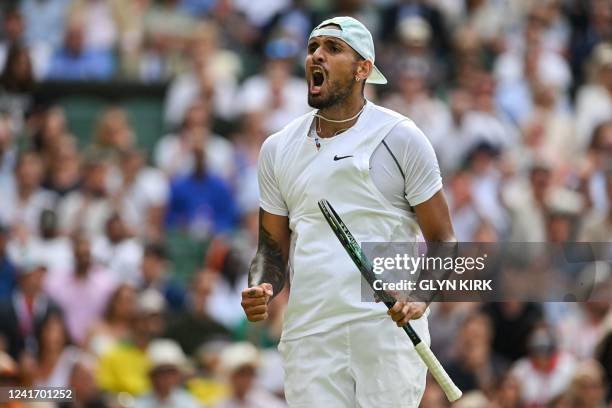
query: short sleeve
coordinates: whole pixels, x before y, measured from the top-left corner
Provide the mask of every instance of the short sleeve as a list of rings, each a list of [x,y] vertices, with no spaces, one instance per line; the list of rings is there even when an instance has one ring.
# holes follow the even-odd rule
[[[260,153],[258,163],[258,180],[260,195],[260,207],[267,212],[281,216],[288,216],[288,209],[280,191],[279,185],[274,172],[274,164],[277,138],[273,136],[267,139],[263,144]]]
[[[408,121],[404,121],[394,128],[390,133],[385,140],[392,146],[394,151],[402,152],[399,155],[405,176],[405,183],[404,190],[406,198],[411,206],[420,204],[428,200],[435,194],[442,189],[442,181],[441,174],[437,158],[434,150],[430,142],[421,130],[412,122]]]

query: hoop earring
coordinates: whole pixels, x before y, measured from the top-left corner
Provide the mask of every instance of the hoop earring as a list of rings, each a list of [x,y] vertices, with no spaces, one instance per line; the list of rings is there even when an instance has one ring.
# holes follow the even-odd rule
[[[355,78],[356,82],[359,82],[360,80],[360,78],[356,76]]]

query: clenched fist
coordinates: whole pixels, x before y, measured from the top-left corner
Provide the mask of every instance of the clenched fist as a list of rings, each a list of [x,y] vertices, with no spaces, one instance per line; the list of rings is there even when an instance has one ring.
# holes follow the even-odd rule
[[[241,304],[249,321],[254,322],[265,320],[268,316],[268,302],[273,294],[273,288],[271,284],[267,283],[263,283],[246,289],[241,292],[242,299]]]
[[[405,325],[411,320],[420,318],[425,312],[427,307],[427,303],[421,302],[398,301],[394,303],[392,308],[388,310],[387,314],[391,317],[398,327],[401,327]]]

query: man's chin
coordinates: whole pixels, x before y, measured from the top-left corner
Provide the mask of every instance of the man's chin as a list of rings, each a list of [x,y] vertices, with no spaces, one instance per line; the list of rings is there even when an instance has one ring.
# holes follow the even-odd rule
[[[308,104],[313,108],[318,109],[322,109],[326,107],[329,103],[328,98],[324,98],[321,94],[313,94],[309,93],[308,96]]]

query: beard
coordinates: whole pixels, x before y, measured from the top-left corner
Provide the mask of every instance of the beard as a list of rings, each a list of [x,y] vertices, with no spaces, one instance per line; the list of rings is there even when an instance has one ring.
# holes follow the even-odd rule
[[[353,87],[356,86],[356,82],[351,78],[341,82],[334,81],[327,79],[328,83],[326,84],[327,92],[327,96],[320,95],[312,95],[308,93],[308,105],[318,110],[329,108],[340,104],[346,100],[353,92]]]

